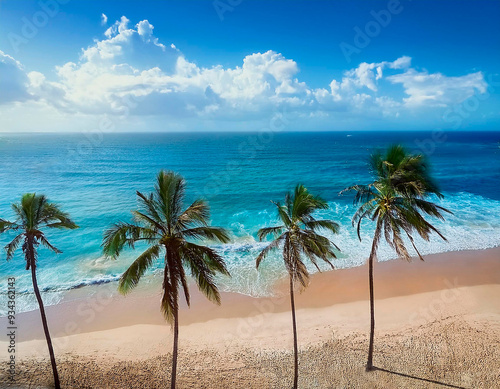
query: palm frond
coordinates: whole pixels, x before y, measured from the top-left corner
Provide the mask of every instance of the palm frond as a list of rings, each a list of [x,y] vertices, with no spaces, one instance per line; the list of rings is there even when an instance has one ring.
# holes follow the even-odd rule
[[[419,213],[421,213],[443,220],[443,212],[451,213],[450,211],[425,199],[434,193],[439,199],[443,197],[432,177],[426,157],[420,154],[412,155],[403,147],[399,145],[392,145],[385,153],[377,152],[372,154],[369,164],[376,181],[366,186],[353,186],[345,190],[356,190],[355,203],[360,202],[362,203],[353,218],[353,225],[357,222],[358,237],[360,237],[361,222],[365,217],[377,222],[373,244],[373,248],[376,252],[382,232],[388,243],[400,257],[410,260],[410,256],[401,235],[406,235],[420,258],[423,259],[416,247],[412,235],[416,231],[423,239],[428,240],[432,231],[444,239],[446,238]]]
[[[185,229],[192,224],[197,224],[201,225],[206,226],[210,217],[210,209],[207,202],[203,200],[196,200],[183,212],[179,215],[177,223],[180,225],[179,231]]]
[[[137,241],[142,240],[152,243],[159,237],[156,231],[146,228],[128,223],[118,222],[104,232],[102,247],[103,247],[103,251],[106,257],[117,258],[122,250],[127,244],[130,248],[134,248]]]
[[[47,240],[43,234],[42,233],[39,237],[39,239],[43,246],[49,249],[55,253],[58,254],[63,252],[61,251],[54,246]]]
[[[75,222],[70,218],[68,213],[61,211],[57,205],[53,203],[49,203],[44,197],[39,200],[39,206],[36,218],[38,224],[45,224],[48,228],[69,229],[74,229],[78,228]]]
[[[376,253],[378,250],[379,245],[382,232],[382,224],[383,222],[381,218],[379,218],[378,220],[377,218],[376,226],[372,243],[372,248],[374,251],[376,256]]]
[[[220,227],[204,226],[200,226],[202,227],[197,227],[181,231],[182,236],[187,238],[206,239],[223,243],[227,243],[230,242],[230,237],[228,231]]]
[[[390,229],[392,236],[391,245],[394,249],[399,257],[408,261],[412,260],[405,246],[404,242],[401,237],[401,229],[399,225],[400,221],[394,218],[386,217],[384,224],[390,224]]]
[[[14,254],[25,235],[24,233],[20,233],[9,243],[5,246],[7,260],[11,260],[13,258]]]
[[[183,261],[188,265],[200,291],[211,301],[220,304],[220,294],[216,285],[214,277],[217,272],[222,274],[229,275],[223,260],[215,251],[205,246],[201,246],[186,242],[181,250]]]
[[[368,185],[354,185],[350,187],[344,189],[338,194],[342,195],[348,192],[354,191],[355,193],[353,200],[353,204],[365,203],[372,199],[376,196],[376,189],[372,183]]]
[[[445,208],[435,204],[422,199],[410,199],[411,204],[420,210],[431,216],[437,217],[439,219],[444,220],[444,218],[441,212],[445,212],[449,214],[453,214],[454,213]]]
[[[119,285],[118,289],[120,293],[125,294],[129,292],[136,287],[140,279],[144,273],[152,264],[154,260],[158,259],[160,254],[161,248],[159,245],[153,245],[143,252],[129,267],[122,275],[120,278]]]
[[[285,226],[289,226],[291,223],[291,216],[289,212],[290,209],[288,205],[282,205],[278,202],[276,202],[272,201],[272,202],[277,208],[279,218],[283,223]]]
[[[9,230],[16,230],[20,228],[21,227],[17,224],[3,219],[0,219],[0,233],[2,233]]]
[[[281,234],[284,228],[284,226],[275,226],[273,227],[265,227],[258,230],[257,235],[257,236],[260,241],[264,240],[269,234],[275,238]]]
[[[163,171],[163,170],[158,173],[157,179],[157,183],[155,187],[155,196],[161,210],[162,210],[164,218],[169,226],[170,229],[173,229],[175,221],[178,219],[181,213],[181,209],[185,194],[185,181],[181,176],[171,171]]]
[[[318,254],[317,256],[321,257],[322,255],[331,258],[336,258],[336,253],[332,250],[335,249],[338,251],[341,251],[339,247],[332,241],[326,237],[317,233],[313,231],[307,230],[302,230],[298,232],[298,237],[306,239],[306,242],[309,243],[318,248]]]
[[[315,211],[319,209],[328,209],[328,204],[321,197],[312,195],[303,185],[300,184],[295,187],[293,202],[292,205],[291,215],[292,213],[292,219],[299,219],[305,222],[309,219],[310,215]]]
[[[166,320],[172,325],[174,324],[174,315],[176,315],[178,311],[178,286],[175,279],[171,273],[174,269],[170,266],[166,266],[164,273],[163,289],[163,293],[161,303],[161,310]]]
[[[27,193],[22,196],[20,204],[14,204],[13,207],[15,212],[18,213],[22,224],[28,229],[32,229],[32,228],[36,227],[36,222],[35,218],[36,210],[36,193]]]
[[[190,304],[190,294],[187,282],[185,271],[183,266],[181,265],[182,266],[178,266],[179,272],[180,272],[179,277],[180,282],[182,286],[185,298],[186,303],[189,308]],[[182,260],[178,260],[178,262],[182,262]]]
[[[198,245],[194,243],[185,241],[184,246],[189,250],[193,250],[197,255],[201,255],[203,260],[205,264],[209,269],[215,273],[219,273],[225,275],[230,276],[228,271],[224,259],[217,252],[217,251],[209,247],[201,245]]]
[[[301,260],[301,249],[296,237],[295,234],[289,234],[288,238],[285,242],[283,252],[283,257],[287,268],[290,274],[294,280],[299,281],[301,285],[305,288],[308,284],[309,274],[305,265]]]
[[[301,250],[310,260],[319,272],[320,269],[317,263],[317,259],[320,259],[327,263],[334,270],[334,266],[330,259],[337,258],[333,248],[339,249],[336,245],[327,238],[312,231],[307,230],[298,232],[298,243]]]
[[[333,268],[330,258],[335,258],[334,248],[339,248],[327,238],[314,232],[320,229],[324,229],[338,234],[339,224],[331,220],[317,220],[313,215],[315,211],[329,208],[327,202],[320,197],[310,193],[302,184],[295,186],[294,194],[286,193],[284,205],[273,202],[277,207],[279,216],[284,225],[280,226],[262,228],[258,232],[258,240],[263,240],[266,236],[271,235],[276,239],[262,250],[256,259],[257,268],[270,251],[279,247],[283,246],[283,258],[286,269],[292,280],[300,283],[303,288],[307,286],[309,274],[301,256],[305,255],[319,271],[318,259],[325,261]]]
[[[137,223],[144,224],[148,226],[147,228],[159,232],[165,233],[167,232],[163,225],[162,226],[161,221],[153,219],[152,217],[141,212],[135,210],[131,212],[134,218]]]
[[[139,199],[139,207],[140,207],[139,211],[143,214],[147,215],[158,224],[161,226],[163,221],[160,215],[161,208],[157,201],[155,201],[154,194],[150,192],[149,196],[148,196],[136,190],[136,194]]]
[[[414,242],[414,240],[412,236],[408,233],[407,232],[407,236],[411,243],[420,260],[423,261],[425,260],[417,248]]]
[[[336,235],[339,231],[339,227],[340,228],[339,224],[331,220],[312,220],[305,223],[304,224],[306,228],[313,230],[313,231],[321,228],[324,229],[328,230]]]
[[[258,269],[262,260],[266,258],[269,253],[273,250],[279,247],[279,246],[286,238],[288,233],[286,231],[285,233],[281,235],[273,241],[260,252],[256,259],[256,268]]]

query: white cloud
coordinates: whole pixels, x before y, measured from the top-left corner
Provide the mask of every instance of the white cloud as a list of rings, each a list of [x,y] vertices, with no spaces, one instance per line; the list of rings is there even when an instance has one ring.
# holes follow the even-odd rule
[[[403,85],[405,92],[409,97],[403,99],[404,103],[409,106],[419,106],[423,105],[444,107],[448,105],[460,103],[477,92],[482,93],[486,93],[487,84],[481,71],[463,76],[455,77],[448,77],[440,73],[430,74],[426,72],[419,72],[414,69],[410,69],[404,73],[391,76],[387,78],[391,83]]]
[[[108,18],[103,12],[101,15],[101,25],[103,25],[103,26],[107,24]]]
[[[143,20],[136,25],[137,31],[137,32],[142,38],[145,42],[150,42],[152,41],[156,46],[160,47],[164,50],[165,50],[166,46],[160,43],[159,42],[158,38],[153,37],[153,33],[154,27],[152,24],[150,24],[148,20]],[[175,49],[175,45],[171,44],[171,48]]]
[[[107,38],[111,38],[113,36],[121,33],[127,29],[128,23],[131,21],[123,15],[120,20],[115,22],[115,23],[104,32],[104,34]]]
[[[366,88],[374,92],[378,91],[377,81],[383,78],[383,71],[385,68],[394,69],[406,69],[410,66],[411,58],[406,56],[403,56],[392,62],[385,61],[378,63],[369,63],[363,62],[358,67],[345,72],[340,87],[343,90],[353,90]]]
[[[0,49],[0,104],[18,101],[25,101],[31,98],[31,96],[27,90],[29,84],[29,80],[21,63],[16,60],[2,51]]]
[[[105,31],[103,39],[96,40],[81,52],[80,60],[56,67],[55,78],[33,71],[26,74],[20,63],[0,51],[0,102],[35,100],[38,112],[43,105],[64,115],[123,115],[124,101],[134,101],[126,106],[132,117],[165,117],[182,122],[193,120],[237,120],[246,121],[257,120],[279,109],[285,109],[292,115],[305,120],[357,120],[361,117],[378,118],[398,118],[409,108],[449,105],[462,101],[476,91],[484,92],[487,87],[481,72],[457,77],[448,77],[440,73],[419,72],[411,67],[411,57],[403,56],[395,60],[370,63],[364,62],[355,68],[346,70],[339,79],[333,79],[327,86],[314,89],[299,79],[299,67],[297,63],[272,50],[245,55],[240,66],[230,68],[219,65],[208,68],[201,67],[186,58],[174,44],[162,44],[154,34],[154,26],[146,19],[130,27],[130,20],[123,16]],[[394,95],[394,85],[401,85],[406,97],[397,99]]]
[[[411,57],[405,56],[403,56],[392,62],[386,63],[387,64],[389,68],[396,69],[406,69],[410,67],[411,63]]]
[[[142,37],[149,39],[152,36],[154,27],[146,20],[142,20],[144,21],[141,21],[136,25],[138,34]]]
[[[380,109],[384,117],[391,117],[389,116],[399,117],[402,104],[387,96],[384,96],[375,98],[375,103]]]

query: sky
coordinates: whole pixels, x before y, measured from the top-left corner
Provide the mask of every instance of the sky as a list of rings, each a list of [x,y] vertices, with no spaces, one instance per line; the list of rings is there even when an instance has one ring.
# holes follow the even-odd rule
[[[0,132],[165,131],[257,131],[269,129],[297,131],[418,130],[499,130],[500,120],[500,1],[410,0],[363,1],[269,1],[251,0],[167,1],[0,0]]]

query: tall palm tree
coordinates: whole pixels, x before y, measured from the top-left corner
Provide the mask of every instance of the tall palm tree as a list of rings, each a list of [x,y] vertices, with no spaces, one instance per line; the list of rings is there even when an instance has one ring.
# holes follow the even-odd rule
[[[154,261],[163,256],[164,262],[163,295],[161,302],[161,309],[166,320],[173,326],[174,336],[171,382],[171,388],[175,389],[176,379],[178,344],[178,313],[179,290],[182,288],[188,307],[191,301],[184,267],[189,269],[199,288],[210,300],[220,305],[220,296],[214,278],[217,273],[229,275],[222,257],[212,248],[192,242],[197,239],[206,239],[226,243],[230,240],[227,232],[222,228],[208,226],[209,206],[204,200],[197,200],[183,210],[183,203],[185,195],[185,180],[178,174],[168,171],[159,171],[154,192],[147,195],[137,192],[139,209],[132,212],[135,223],[116,223],[104,233],[103,250],[106,256],[116,258],[126,246],[134,248],[136,243],[142,241],[150,245],[130,266],[122,275],[119,282],[119,291],[124,294],[130,292],[138,283],[141,277]]]
[[[338,224],[330,220],[318,220],[313,217],[313,212],[320,209],[328,209],[327,203],[319,197],[313,195],[302,185],[297,185],[293,194],[287,193],[284,204],[272,202],[277,206],[278,216],[282,224],[278,226],[262,228],[258,232],[258,237],[260,241],[270,235],[275,239],[258,255],[256,262],[257,268],[272,249],[282,248],[284,264],[289,274],[289,281],[294,341],[294,379],[293,388],[297,389],[298,377],[298,355],[297,336],[294,295],[294,283],[299,282],[304,289],[308,283],[309,274],[302,259],[304,254],[316,267],[320,271],[317,260],[321,259],[330,265],[333,270],[333,265],[329,260],[336,257],[334,250],[339,248],[328,239],[317,233],[317,229],[325,229],[337,234],[339,228]]]
[[[346,189],[340,193],[352,190],[356,192],[354,200],[354,204],[361,204],[354,216],[352,221],[353,225],[357,225],[358,237],[361,241],[360,230],[362,221],[367,218],[376,223],[375,231],[368,263],[369,270],[370,310],[371,317],[369,350],[366,371],[373,370],[373,348],[375,323],[374,306],[373,265],[381,238],[383,234],[390,247],[395,250],[396,254],[400,257],[410,261],[411,257],[406,247],[405,238],[409,241],[420,259],[424,260],[415,245],[413,236],[415,232],[428,242],[432,231],[446,241],[446,239],[435,227],[425,220],[424,215],[432,216],[444,220],[442,212],[452,212],[425,199],[434,194],[441,200],[443,196],[430,174],[426,158],[422,155],[413,155],[409,153],[400,145],[395,145],[388,148],[385,154],[376,151],[370,158],[369,165],[375,180],[367,185],[355,185]]]
[[[39,306],[43,328],[47,343],[52,367],[55,385],[56,389],[60,388],[59,378],[52,344],[46,317],[43,301],[40,294],[36,276],[36,268],[38,256],[37,248],[41,244],[55,253],[61,253],[61,251],[52,245],[47,239],[41,229],[45,227],[49,228],[68,229],[74,229],[79,227],[70,219],[68,214],[61,211],[57,205],[48,201],[44,195],[37,195],[34,193],[23,194],[20,203],[11,205],[17,218],[13,223],[0,218],[0,234],[9,231],[15,231],[17,234],[11,242],[5,246],[8,260],[12,259],[18,247],[22,242],[22,249],[26,262],[26,270],[31,270],[32,282],[35,295]]]

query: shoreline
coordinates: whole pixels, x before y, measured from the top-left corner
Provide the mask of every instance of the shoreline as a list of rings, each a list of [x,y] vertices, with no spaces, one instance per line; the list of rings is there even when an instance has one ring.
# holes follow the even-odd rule
[[[126,296],[118,295],[115,282],[72,290],[59,304],[45,307],[52,336],[56,338],[81,333],[86,333],[142,324],[167,325],[160,312],[161,285],[139,284],[137,288]],[[500,247],[482,250],[449,252],[424,256],[424,262],[417,259],[407,262],[399,259],[375,263],[375,298],[378,300],[470,286],[493,284],[500,284]],[[226,319],[256,316],[263,313],[289,312],[288,281],[284,280],[275,286],[276,297],[253,297],[231,292],[221,292],[221,307],[209,302],[197,289],[196,285],[190,285],[191,306],[189,309],[181,296],[180,303],[180,326],[220,319]],[[367,267],[366,263],[362,266],[311,274],[309,286],[300,293],[296,293],[296,301],[297,309],[323,308],[341,304],[366,301],[368,297]],[[17,320],[20,324],[20,341],[44,339],[37,310],[17,314]],[[0,317],[0,325],[5,325],[6,317]],[[90,296],[87,288],[93,288]]]

